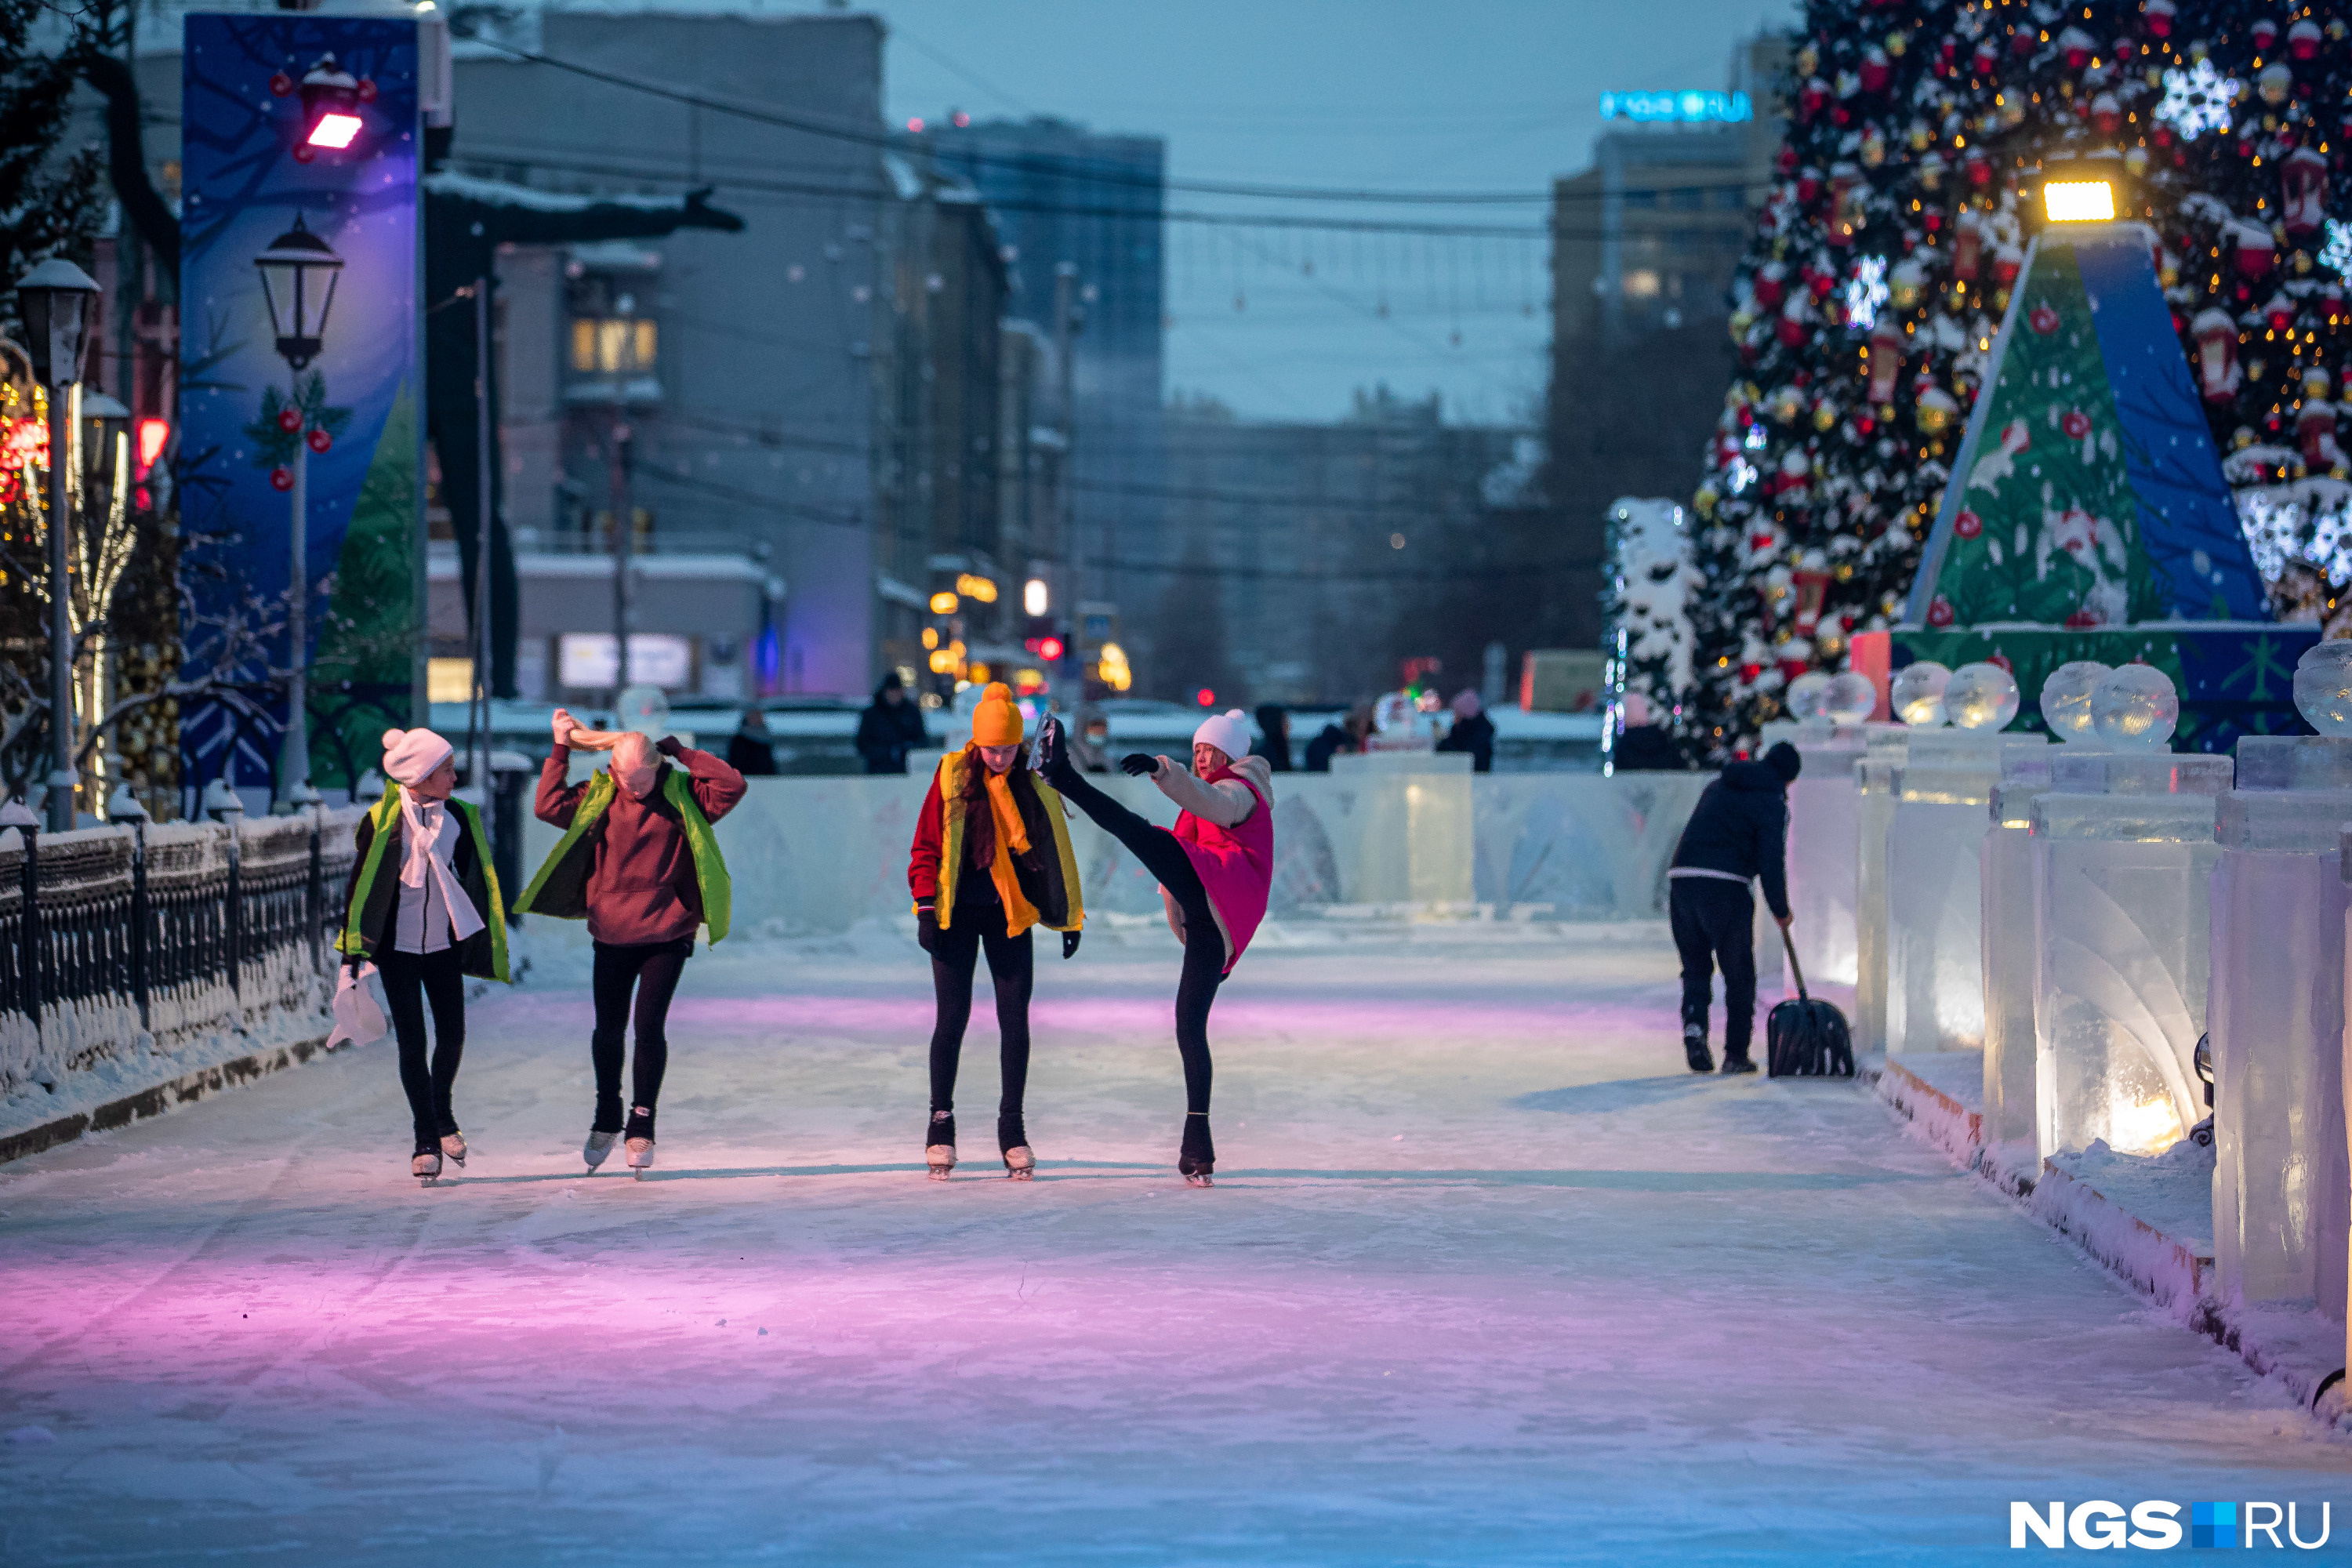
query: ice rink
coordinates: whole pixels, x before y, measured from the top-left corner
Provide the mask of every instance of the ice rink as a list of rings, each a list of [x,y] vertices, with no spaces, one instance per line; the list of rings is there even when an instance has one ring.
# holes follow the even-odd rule
[[[1673,958],[1661,926],[1270,928],[1229,982],[1216,1012],[1218,1186],[1188,1190],[1172,1172],[1183,1100],[1169,1025],[1177,950],[1150,925],[1092,933],[1076,962],[1041,956],[1029,1115],[1040,1179],[1009,1184],[994,1164],[995,1033],[982,994],[958,1100],[966,1167],[945,1186],[920,1175],[929,975],[911,939],[875,930],[836,942],[733,942],[690,963],[676,1011],[656,1180],[580,1173],[590,1105],[584,975],[566,959],[478,1006],[457,1109],[475,1149],[468,1173],[425,1192],[406,1177],[407,1122],[389,1043],[352,1050],[171,1116],[0,1168],[1,1563],[378,1564],[976,1563],[1949,1563],[2008,1558],[2011,1500],[2262,1500],[2352,1502],[2352,1453],[2229,1353],[2146,1308],[2082,1255],[1906,1135],[1859,1086],[1693,1079],[1675,1039]]]

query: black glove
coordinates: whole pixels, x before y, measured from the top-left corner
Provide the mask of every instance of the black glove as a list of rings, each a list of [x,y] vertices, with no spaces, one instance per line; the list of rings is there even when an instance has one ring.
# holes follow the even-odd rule
[[[1062,933],[1063,956],[1065,960],[1071,958],[1079,947],[1082,932],[1074,929]]]
[[[1129,776],[1139,777],[1154,773],[1157,770],[1157,759],[1150,755],[1139,752],[1126,755],[1120,759],[1119,765],[1121,771]]]
[[[927,953],[936,953],[940,929],[933,906],[918,906],[918,940],[919,947]]]

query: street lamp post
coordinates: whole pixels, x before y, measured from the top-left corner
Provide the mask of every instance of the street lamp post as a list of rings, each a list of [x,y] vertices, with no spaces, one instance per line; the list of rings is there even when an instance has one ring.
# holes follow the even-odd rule
[[[307,710],[307,609],[310,586],[307,564],[307,459],[314,446],[324,451],[327,434],[323,428],[311,428],[299,375],[319,354],[343,260],[322,238],[310,232],[298,213],[292,227],[255,258],[271,319],[276,348],[289,366],[289,398],[278,416],[281,428],[299,437],[281,484],[290,494],[290,573],[288,616],[289,656],[287,723],[281,743],[274,809],[291,810],[317,797],[310,786]]]
[[[68,482],[77,431],[73,405],[78,400],[80,368],[99,287],[82,269],[62,258],[53,258],[34,268],[17,284],[19,308],[35,373],[47,393],[49,482],[48,529],[51,609],[50,645],[52,768],[47,780],[47,815],[49,832],[73,829],[75,791],[70,540],[72,521]]]

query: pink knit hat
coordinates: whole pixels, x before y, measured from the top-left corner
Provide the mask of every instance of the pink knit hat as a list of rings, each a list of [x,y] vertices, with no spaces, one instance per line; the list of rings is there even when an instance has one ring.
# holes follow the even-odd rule
[[[426,778],[454,752],[450,742],[427,728],[406,730],[393,728],[385,731],[382,738],[384,752],[382,772],[401,785],[414,787]]]

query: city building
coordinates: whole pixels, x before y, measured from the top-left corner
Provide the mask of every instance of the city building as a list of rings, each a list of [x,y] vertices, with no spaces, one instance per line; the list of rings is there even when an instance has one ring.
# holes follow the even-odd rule
[[[1166,527],[1155,558],[1132,573],[1147,588],[1124,610],[1130,640],[1150,651],[1138,657],[1139,693],[1198,701],[1203,689],[1221,701],[1350,701],[1400,686],[1405,660],[1436,661],[1435,679],[1446,691],[1480,684],[1485,644],[1500,637],[1523,649],[1513,630],[1532,616],[1538,580],[1523,563],[1550,553],[1518,496],[1536,461],[1531,431],[1446,424],[1436,398],[1401,400],[1383,388],[1359,394],[1349,416],[1328,424],[1241,420],[1216,402],[1181,402],[1169,411]]]
[[[974,121],[952,114],[924,132],[940,167],[968,181],[986,204],[1003,237],[1013,313],[1043,328],[1052,342],[1068,342],[1075,410],[1064,504],[1072,530],[1066,547],[1073,575],[1050,579],[1056,619],[1068,620],[1062,608],[1087,600],[1111,612],[1150,586],[1129,565],[1148,556],[1162,529],[1165,265],[1163,240],[1165,143],[1157,137],[1101,133],[1055,117]]]
[[[1766,33],[1736,47],[1727,93],[1612,93],[1609,107],[1626,118],[1597,139],[1591,168],[1555,183],[1553,208],[1553,352],[1545,431],[1549,462],[1541,488],[1557,519],[1562,555],[1577,563],[1557,580],[1542,637],[1558,647],[1593,647],[1600,643],[1606,508],[1622,495],[1685,496],[1737,360],[1728,335],[1728,289],[1783,131],[1779,98],[1790,48],[1785,36]]]

